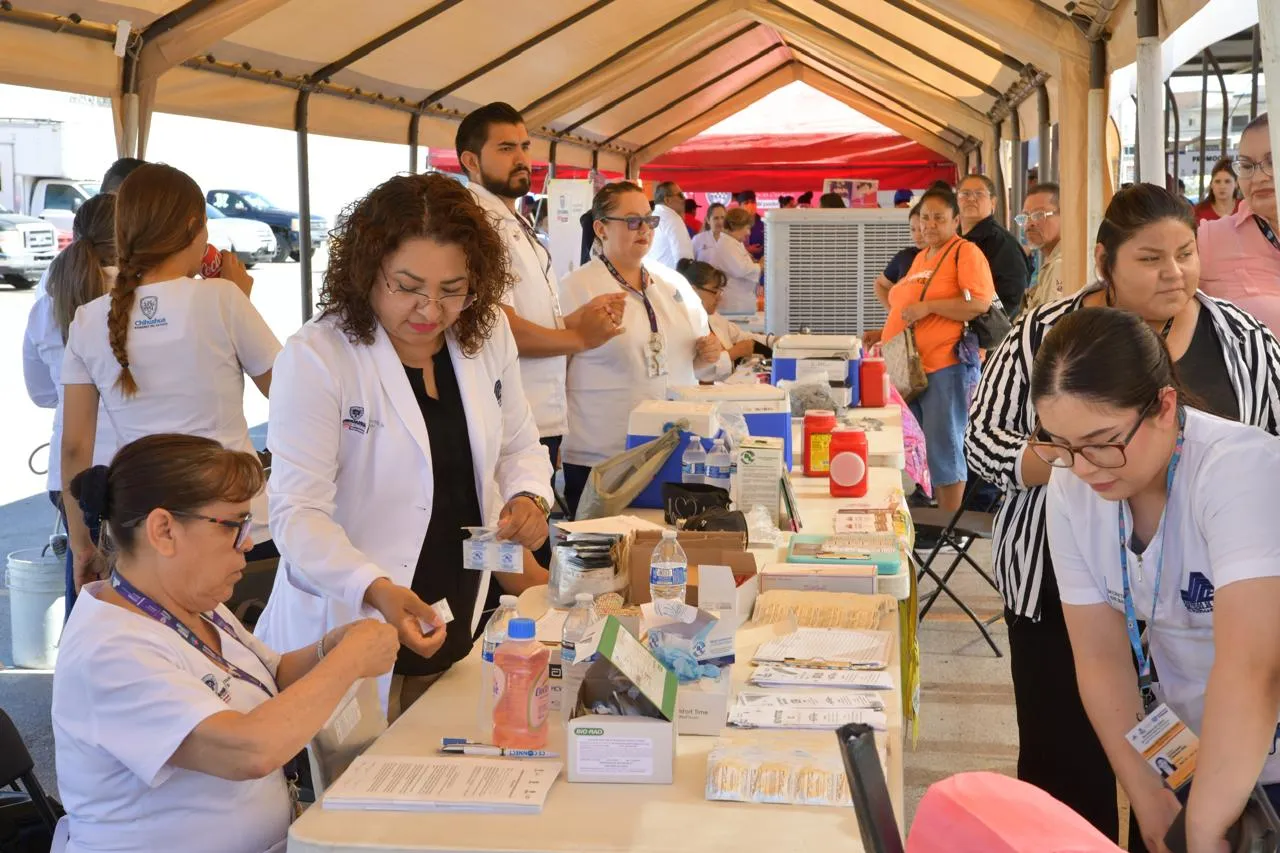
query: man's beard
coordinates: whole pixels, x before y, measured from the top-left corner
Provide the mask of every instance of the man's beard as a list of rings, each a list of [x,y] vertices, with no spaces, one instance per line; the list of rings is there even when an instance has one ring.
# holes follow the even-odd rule
[[[529,192],[531,185],[531,174],[526,171],[520,171],[509,175],[504,179],[496,179],[489,175],[482,172],[482,184],[484,188],[498,197],[510,199],[520,199]]]

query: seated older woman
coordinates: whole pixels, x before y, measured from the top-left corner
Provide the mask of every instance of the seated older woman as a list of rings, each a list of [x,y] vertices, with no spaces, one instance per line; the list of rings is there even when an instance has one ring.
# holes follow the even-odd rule
[[[316,735],[357,680],[390,671],[399,647],[396,628],[368,619],[340,627],[304,649],[280,655],[258,642],[224,605],[245,567],[245,554],[251,547],[249,501],[263,489],[264,475],[257,458],[200,437],[162,434],[139,439],[119,450],[111,465],[88,468],[71,482],[71,492],[87,515],[101,519],[118,557],[112,578],[85,585],[63,635],[54,682],[52,712],[60,793],[67,812],[68,852],[178,850],[190,853],[258,853],[283,849],[294,811],[283,767]]]

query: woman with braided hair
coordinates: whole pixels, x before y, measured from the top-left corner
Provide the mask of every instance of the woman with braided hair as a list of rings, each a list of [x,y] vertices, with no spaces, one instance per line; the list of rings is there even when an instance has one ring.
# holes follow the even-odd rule
[[[115,223],[116,277],[110,292],[77,309],[69,330],[62,376],[64,399],[62,474],[64,485],[93,463],[99,401],[112,422],[121,445],[155,433],[180,433],[211,438],[231,450],[254,452],[243,410],[244,375],[248,373],[265,397],[269,393],[271,368],[281,345],[247,297],[253,281],[233,255],[224,254],[221,279],[196,280],[208,240],[204,197],[198,185],[182,171],[159,163],[140,166],[122,183],[117,194]],[[79,513],[67,513],[76,587],[102,575],[101,558]],[[276,555],[268,533],[265,494],[253,498],[253,539],[260,544],[249,555],[250,561]]]

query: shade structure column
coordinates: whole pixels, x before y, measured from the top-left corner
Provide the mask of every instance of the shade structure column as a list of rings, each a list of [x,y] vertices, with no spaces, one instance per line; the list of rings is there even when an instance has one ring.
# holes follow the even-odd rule
[[[1058,80],[1058,104],[1060,211],[1062,219],[1063,274],[1064,288],[1068,293],[1077,291],[1092,280],[1092,246],[1097,226],[1089,221],[1090,191],[1096,186],[1099,193],[1096,203],[1100,210],[1106,201],[1102,192],[1103,158],[1099,154],[1096,171],[1090,168],[1090,80],[1088,63],[1064,62]],[[1101,104],[1098,114],[1105,116],[1106,96],[1096,100]],[[1102,121],[1098,121],[1099,135],[1100,140]]]
[[[1091,54],[1089,68],[1089,85],[1087,107],[1087,180],[1085,234],[1091,238],[1095,235],[1102,220],[1107,196],[1107,184],[1105,154],[1105,134],[1108,108],[1106,41],[1100,40],[1091,43]]]
[[[1262,63],[1263,79],[1280,80],[1280,5],[1273,0],[1258,0],[1258,9],[1261,57]],[[1280,115],[1270,122],[1271,152],[1280,152]]]
[[[1166,134],[1163,126],[1165,96],[1158,22],[1158,0],[1137,0],[1137,123],[1139,129],[1137,151],[1141,180],[1163,186],[1166,169]],[[1268,0],[1260,0],[1260,4],[1265,4]]]

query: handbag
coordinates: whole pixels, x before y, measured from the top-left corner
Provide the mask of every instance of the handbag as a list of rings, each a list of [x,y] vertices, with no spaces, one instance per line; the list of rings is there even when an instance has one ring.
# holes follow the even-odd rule
[[[720,487],[697,483],[668,482],[662,484],[662,498],[664,510],[664,521],[669,525],[675,525],[678,521],[694,517],[713,509],[728,509],[730,502],[728,492]]]
[[[909,325],[899,334],[882,343],[881,352],[886,364],[886,370],[893,385],[906,402],[910,403],[921,395],[927,388],[929,383],[915,339],[914,331]],[[921,292],[920,302],[924,301],[933,277],[953,248],[958,245],[958,241],[951,244],[935,266],[929,277],[925,282]]]
[[[991,350],[999,345],[1011,330],[1011,321],[998,296],[993,295],[990,307],[982,315],[969,321],[965,325],[967,330],[973,333],[977,340],[978,346],[985,350]],[[959,260],[959,251],[955,257],[957,282],[959,282],[958,264]]]
[[[682,420],[670,426],[659,438],[636,446],[593,467],[583,492],[575,518],[579,521],[612,516],[621,513],[647,487],[679,445],[681,430],[688,428],[688,420]]]

